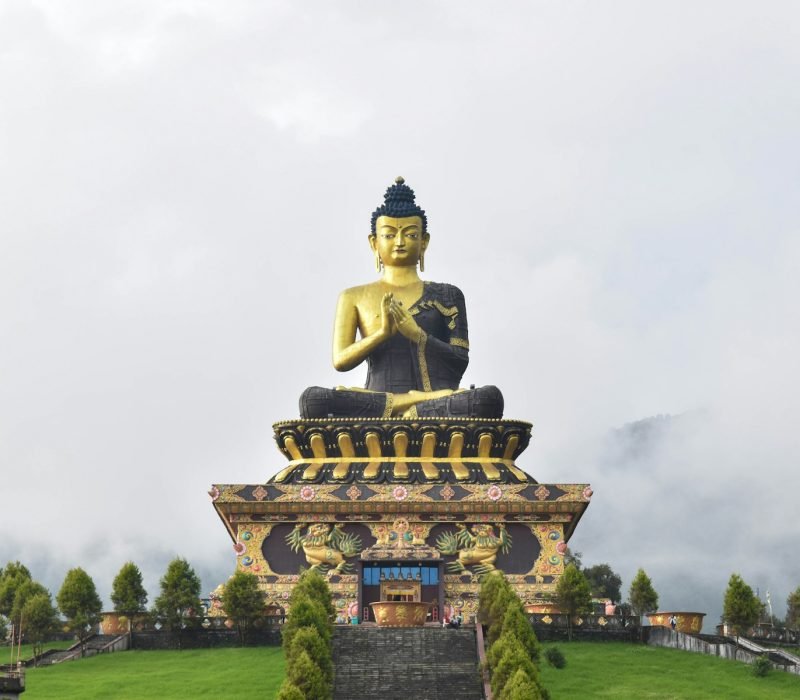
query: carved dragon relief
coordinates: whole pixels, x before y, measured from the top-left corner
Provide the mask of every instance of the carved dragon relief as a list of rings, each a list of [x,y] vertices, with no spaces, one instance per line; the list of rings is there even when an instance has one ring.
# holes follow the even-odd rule
[[[285,538],[292,551],[297,552],[302,549],[309,564],[320,571],[325,572],[332,568],[332,572],[343,573],[351,570],[351,565],[346,558],[356,556],[361,551],[361,541],[359,536],[352,533],[344,533],[343,524],[339,523],[332,527],[330,523],[321,523],[303,524],[296,524],[292,531]],[[306,532],[302,534],[304,527]]]
[[[495,534],[495,526],[489,524],[477,523],[471,526],[469,531],[465,525],[458,523],[456,532],[442,532],[437,539],[436,545],[440,552],[447,555],[457,554],[458,558],[448,564],[448,568],[451,572],[462,573],[473,573],[468,571],[467,567],[474,567],[474,574],[483,575],[496,569],[495,562],[499,551],[505,553],[510,550],[512,543],[511,537],[502,523],[497,525],[500,534]]]

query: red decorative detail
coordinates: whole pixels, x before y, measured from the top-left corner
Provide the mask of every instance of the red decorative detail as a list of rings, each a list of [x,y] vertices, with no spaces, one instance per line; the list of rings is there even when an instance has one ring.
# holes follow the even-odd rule
[[[263,501],[268,495],[268,492],[263,487],[259,485],[256,489],[254,489],[252,493],[254,498],[255,498],[259,501]]]
[[[546,500],[549,495],[550,495],[550,491],[544,485],[540,485],[535,491],[534,493],[537,499],[541,501]]]

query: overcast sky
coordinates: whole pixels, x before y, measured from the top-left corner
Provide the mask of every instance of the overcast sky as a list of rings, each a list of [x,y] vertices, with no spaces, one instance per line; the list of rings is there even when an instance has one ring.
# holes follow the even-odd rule
[[[777,615],[800,580],[798,498],[800,455],[800,282],[800,10],[796,2],[710,2],[218,1],[40,2],[0,0],[0,562],[19,558],[55,593],[69,567],[81,565],[93,576],[108,608],[111,579],[127,559],[141,566],[152,601],[169,559],[184,555],[201,575],[205,595],[234,571],[232,544],[205,494],[212,483],[262,483],[285,464],[273,442],[271,423],[297,415],[297,398],[305,385],[359,384],[365,372],[338,375],[331,367],[330,336],[338,291],[376,277],[367,240],[371,212],[394,177],[403,174],[428,214],[431,236],[425,278],[459,285],[468,299],[472,359],[464,383],[499,385],[506,396],[506,416],[533,421],[534,439],[519,464],[541,482],[591,482],[596,494],[570,544],[590,564],[608,561],[628,586],[638,566],[650,574],[665,609],[708,611],[713,627],[732,571],[771,596]],[[629,424],[658,415],[674,417],[626,428]]]

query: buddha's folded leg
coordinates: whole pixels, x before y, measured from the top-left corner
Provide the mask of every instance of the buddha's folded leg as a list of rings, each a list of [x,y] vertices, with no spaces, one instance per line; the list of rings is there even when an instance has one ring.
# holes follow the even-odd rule
[[[317,418],[368,417],[388,417],[391,412],[391,395],[383,392],[364,391],[341,389],[330,389],[322,387],[309,387],[301,394],[299,405],[301,417],[306,419]]]
[[[422,417],[430,416],[443,417],[449,416],[458,417],[489,418],[501,418],[503,414],[504,402],[502,394],[497,387],[489,385],[475,389],[457,392],[449,396],[420,402],[415,407],[417,416]]]

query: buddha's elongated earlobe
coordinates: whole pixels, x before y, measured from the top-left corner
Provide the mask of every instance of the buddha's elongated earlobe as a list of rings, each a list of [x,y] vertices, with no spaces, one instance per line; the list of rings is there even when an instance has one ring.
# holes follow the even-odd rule
[[[419,259],[419,268],[420,272],[424,272],[425,267],[424,266],[424,252],[421,252]]]
[[[380,273],[382,269],[382,262],[379,254],[377,250],[375,252],[375,260],[376,270],[379,274]]]

